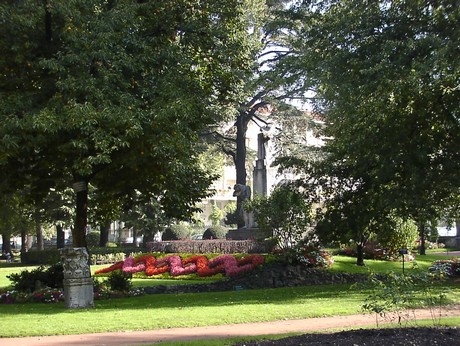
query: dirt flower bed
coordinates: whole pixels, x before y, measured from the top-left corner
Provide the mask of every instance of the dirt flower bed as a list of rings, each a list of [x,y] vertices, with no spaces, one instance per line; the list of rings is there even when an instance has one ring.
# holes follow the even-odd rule
[[[342,346],[349,345],[363,346],[368,345],[405,345],[430,346],[434,345],[441,346],[451,346],[458,345],[460,338],[460,328],[394,328],[392,329],[364,329],[327,334],[307,334],[275,340],[255,342],[238,343],[234,346],[264,346],[275,345],[296,346],[307,345],[309,346],[338,345]]]

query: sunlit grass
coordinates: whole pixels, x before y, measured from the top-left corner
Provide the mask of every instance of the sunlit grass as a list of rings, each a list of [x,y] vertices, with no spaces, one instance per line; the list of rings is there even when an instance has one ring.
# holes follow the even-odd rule
[[[39,304],[35,303],[23,304],[0,305],[0,315],[2,319],[0,337],[65,334],[73,334],[129,330],[148,330],[164,328],[185,327],[268,321],[339,315],[347,315],[361,312],[361,306],[364,299],[369,293],[367,290],[358,288],[350,289],[350,285],[326,285],[271,289],[182,294],[163,294],[95,301],[95,309],[66,310],[63,303],[53,304]],[[451,285],[448,297],[451,302],[460,302],[460,287]],[[442,286],[438,290],[445,290]]]

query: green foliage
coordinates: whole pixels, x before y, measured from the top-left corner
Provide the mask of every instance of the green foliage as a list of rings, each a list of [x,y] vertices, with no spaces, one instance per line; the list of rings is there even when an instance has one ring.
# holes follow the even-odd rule
[[[390,257],[394,257],[398,255],[398,251],[401,249],[407,249],[411,250],[414,246],[416,241],[418,238],[418,229],[415,223],[411,220],[404,220],[400,218],[396,217],[391,220],[392,222],[383,230],[377,234],[377,241],[381,247],[385,249]]]
[[[174,224],[176,225],[172,225],[165,230],[162,235],[162,239],[163,241],[172,240],[185,240],[190,238],[191,231],[190,230],[189,226],[184,224]]]
[[[326,0],[301,2],[286,12],[289,27],[285,42],[297,52],[287,67],[292,75],[306,76],[299,83],[299,92],[313,92],[313,107],[325,125],[320,133],[324,141],[322,160],[298,155],[286,158],[284,167],[303,175],[305,185],[314,184],[327,200],[324,213],[330,232],[325,229],[324,235],[341,240],[351,234],[358,246],[363,246],[372,234],[383,217],[395,212],[401,217],[413,219],[419,227],[420,236],[424,235],[423,227],[431,220],[438,218],[446,209],[451,210],[458,206],[460,164],[458,160],[460,137],[457,118],[451,115],[459,113],[459,88],[460,64],[455,57],[459,52],[459,36],[457,30],[460,13],[450,1],[443,1],[435,5],[422,1],[377,1],[371,2]]]
[[[250,211],[254,212],[254,217],[259,228],[268,234],[272,234],[277,241],[279,247],[283,249],[291,247],[305,236],[312,221],[312,214],[311,205],[302,193],[294,187],[286,185],[282,186],[276,188],[269,197],[257,197],[247,203],[246,208]]]
[[[21,263],[26,264],[38,264],[51,265],[60,261],[60,252],[56,249],[48,250],[36,251],[34,250],[26,252],[21,252]]]
[[[213,226],[218,226],[224,216],[224,211],[217,207],[217,205],[213,204],[212,207],[212,211],[209,217],[209,218],[211,221]]]
[[[208,188],[216,175],[201,167],[199,157],[202,150],[198,134],[234,111],[244,93],[242,80],[252,69],[254,42],[246,34],[256,21],[262,1],[221,0],[209,2],[107,1],[95,6],[93,1],[84,0],[76,2],[44,1],[4,2],[0,3],[0,20],[2,24],[0,70],[2,74],[0,81],[0,175],[12,192],[26,184],[37,200],[52,188],[62,191],[74,182],[90,183],[103,198],[92,199],[100,208],[98,218],[118,212],[120,204],[129,208],[134,194],[140,193],[147,198],[153,196],[161,203],[161,211],[169,217],[185,219],[196,210],[195,204],[209,195]],[[82,208],[77,208],[74,240],[77,246],[83,246],[87,211],[86,192],[78,191]],[[119,203],[108,203],[112,197]]]
[[[7,278],[11,280],[13,288],[18,291],[29,293],[34,292],[38,288],[43,288],[43,286],[53,288],[63,288],[63,265],[59,263],[54,265],[47,268],[41,266],[30,271],[24,269],[22,272],[10,274]]]
[[[320,248],[319,244],[315,244],[310,242],[301,241],[291,248],[287,249],[277,252],[278,257],[278,261],[280,260],[288,265],[302,265],[311,268],[320,268],[325,269],[329,268],[333,265],[334,261],[331,254],[327,250]]]
[[[124,272],[120,270],[116,270],[116,271],[111,272],[109,276],[106,281],[111,290],[114,291],[127,292],[132,286],[132,281],[131,283],[132,275],[133,274],[124,273]]]
[[[203,234],[203,239],[225,239],[228,230],[226,227],[220,226],[215,226],[207,228]]]
[[[438,260],[432,263],[432,265],[428,268],[429,272],[434,273],[437,275],[444,277],[453,277],[460,276],[460,259],[458,258],[452,258],[454,259],[444,260]]]
[[[99,245],[100,236],[100,232],[98,231],[90,231],[86,236],[87,243],[88,247],[98,247]]]
[[[225,207],[224,210],[226,214],[225,218],[224,223],[229,226],[233,226],[237,225],[238,221],[237,206],[237,204],[233,202],[229,202]]]

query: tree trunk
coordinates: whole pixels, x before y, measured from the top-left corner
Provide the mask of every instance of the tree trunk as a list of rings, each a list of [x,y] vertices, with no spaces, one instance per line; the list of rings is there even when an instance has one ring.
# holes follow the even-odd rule
[[[240,114],[237,119],[236,124],[237,131],[236,136],[236,157],[235,161],[236,173],[236,184],[246,185],[247,181],[246,164],[246,139],[247,127],[248,121],[244,115],[245,114]],[[244,218],[242,217],[243,213],[243,201],[242,197],[238,196],[237,199],[237,225],[239,229],[245,226]]]
[[[21,232],[21,253],[29,252],[28,251],[29,247],[28,244],[29,236],[28,238],[27,233],[25,229],[22,229]]]
[[[88,199],[87,182],[82,180],[74,182],[74,189],[76,193],[76,213],[75,226],[72,231],[73,241],[73,247],[87,247],[86,237],[87,219],[87,207]]]
[[[460,219],[456,219],[456,237],[460,237]]]
[[[2,238],[2,254],[9,254],[12,256],[11,242],[10,241],[11,235],[6,233],[3,233],[1,234]]]
[[[419,253],[421,255],[426,255],[425,238],[425,224],[424,222],[420,222],[418,225],[419,236],[420,240]]]
[[[356,265],[361,266],[365,266],[364,261],[364,245],[360,243],[358,243],[357,246],[357,260]]]
[[[111,222],[110,220],[106,220],[103,224],[100,225],[100,235],[99,246],[102,247],[106,247],[109,240],[109,234]]]
[[[64,248],[65,244],[65,236],[61,222],[55,225],[56,229],[57,237],[57,249]]]
[[[41,251],[44,250],[43,231],[41,221],[40,212],[37,207],[34,212],[35,229],[36,233],[37,241],[37,250]]]

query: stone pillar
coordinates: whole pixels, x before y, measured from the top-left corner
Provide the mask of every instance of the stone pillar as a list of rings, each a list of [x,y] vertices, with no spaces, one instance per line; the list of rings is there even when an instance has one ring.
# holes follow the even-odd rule
[[[89,256],[86,248],[60,248],[61,260],[64,270],[64,278],[63,282],[64,288],[65,308],[85,308],[94,307],[93,282],[88,262]]]
[[[258,133],[258,147],[257,158],[253,173],[253,187],[254,195],[267,196],[267,171],[265,163],[266,153],[265,147],[265,143],[269,140],[267,136],[266,138],[263,133]]]

